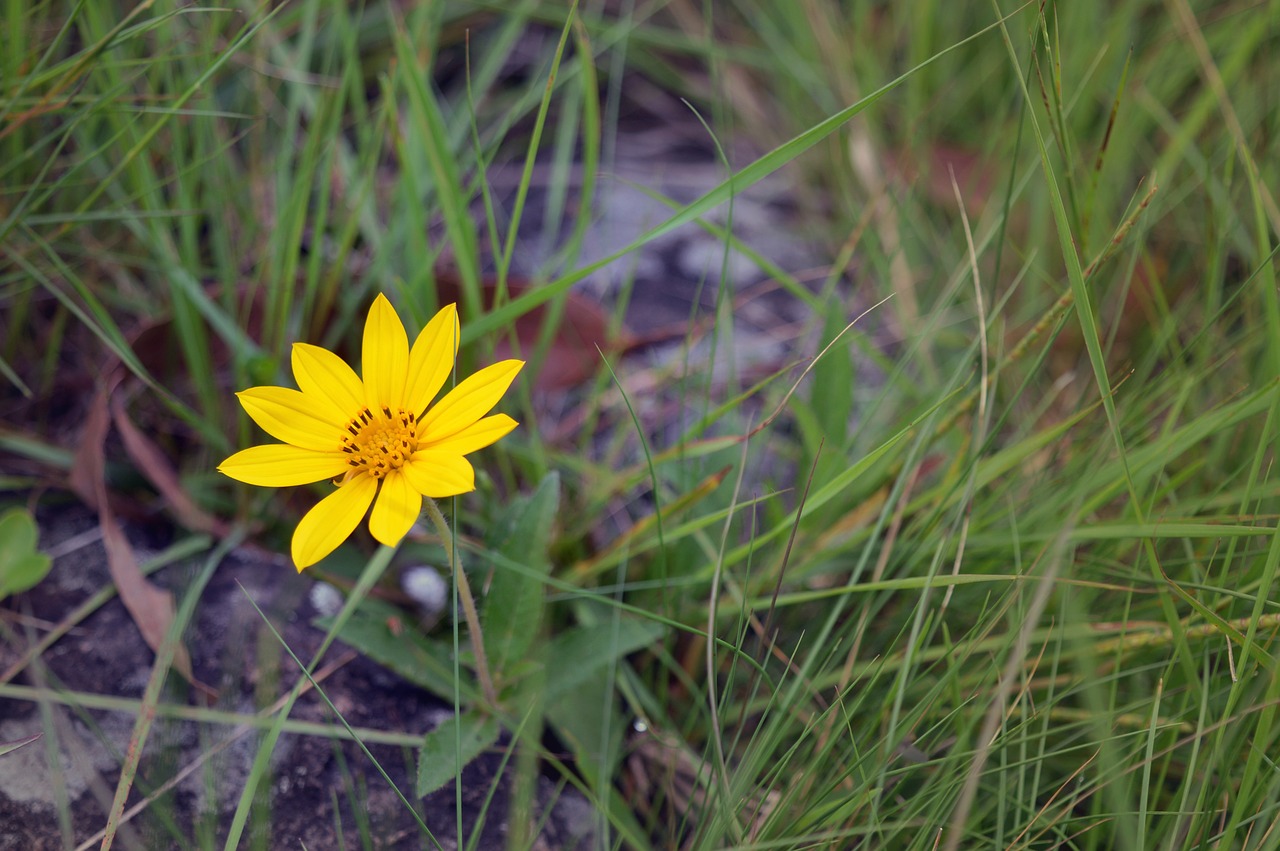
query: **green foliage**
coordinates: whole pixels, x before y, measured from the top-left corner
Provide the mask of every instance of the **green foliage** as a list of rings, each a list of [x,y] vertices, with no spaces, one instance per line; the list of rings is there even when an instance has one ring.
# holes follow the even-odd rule
[[[497,741],[501,729],[496,719],[474,712],[467,713],[447,719],[425,736],[419,753],[416,793],[420,798],[439,789],[459,775],[464,767]]]
[[[475,686],[469,681],[459,682],[455,680],[452,661],[453,649],[451,643],[424,635],[418,630],[401,624],[402,615],[398,609],[367,600],[351,616],[338,635],[342,641],[408,680],[438,695],[452,697],[456,688],[465,704],[476,698]],[[316,623],[327,630],[332,624],[332,618],[320,618]]]
[[[664,631],[662,626],[651,622],[619,618],[611,622],[576,627],[565,630],[548,643],[545,653],[549,661],[545,689],[546,697],[551,700],[566,699],[573,691],[587,682],[598,678],[620,662],[627,655],[653,645]]]
[[[553,472],[528,496],[517,498],[495,522],[488,535],[489,552],[498,558],[483,609],[484,640],[487,653],[496,670],[510,671],[527,656],[541,626],[546,576],[551,566],[548,551],[560,507],[560,478]]]
[[[37,549],[38,531],[34,519],[29,512],[21,508],[11,508],[0,514],[0,599],[19,592],[27,590],[39,583],[47,575],[52,563],[51,558]]]

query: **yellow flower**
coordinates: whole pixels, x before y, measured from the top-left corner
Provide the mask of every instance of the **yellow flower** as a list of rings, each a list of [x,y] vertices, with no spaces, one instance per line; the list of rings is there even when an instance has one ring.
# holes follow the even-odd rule
[[[269,434],[285,443],[249,447],[227,458],[217,469],[226,475],[249,484],[268,487],[296,486],[331,478],[338,487],[303,516],[292,538],[292,557],[299,571],[323,559],[353,532],[373,503],[368,526],[375,539],[388,546],[398,545],[420,514],[423,497],[447,497],[474,490],[474,469],[464,455],[495,443],[518,424],[506,414],[486,415],[501,398],[524,363],[511,359],[486,367],[465,380],[428,408],[450,375],[457,352],[460,329],[454,304],[441,309],[420,333],[410,350],[406,331],[390,302],[380,293],[369,311],[363,335],[363,381],[341,358],[324,348],[297,342],[292,349],[292,370],[300,390],[277,387],[254,387],[236,394],[249,416]]]

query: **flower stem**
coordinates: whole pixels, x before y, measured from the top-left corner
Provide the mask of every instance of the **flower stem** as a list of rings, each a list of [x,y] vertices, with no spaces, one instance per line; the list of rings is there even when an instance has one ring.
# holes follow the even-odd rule
[[[426,496],[423,501],[428,516],[434,525],[446,553],[447,560],[454,575],[472,647],[476,670],[483,696],[490,707],[496,708],[498,703],[483,644],[483,636],[475,603],[468,579],[455,549],[452,535],[447,522],[434,500]]]

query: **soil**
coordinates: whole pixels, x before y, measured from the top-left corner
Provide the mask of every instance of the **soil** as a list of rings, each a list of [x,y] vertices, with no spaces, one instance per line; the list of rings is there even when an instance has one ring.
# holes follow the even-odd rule
[[[0,851],[41,851],[89,842],[104,826],[135,719],[129,712],[71,708],[63,703],[0,699],[0,742],[51,730],[57,734],[0,757]],[[297,679],[297,667],[268,631],[248,598],[256,602],[300,658],[309,659],[323,639],[308,592],[316,583],[279,560],[241,549],[222,562],[200,600],[186,639],[196,677],[218,690],[214,708],[245,715],[287,693]],[[270,789],[253,808],[271,832],[253,847],[322,849],[371,847],[359,835],[363,819],[375,849],[433,848],[386,781],[354,742],[341,742],[319,735],[283,734],[273,754]],[[126,810],[194,763],[200,767],[149,803],[117,836],[119,848],[221,847],[257,749],[258,732],[237,735],[235,723],[214,724],[160,717],[155,721]],[[41,667],[29,666],[12,682],[80,693],[141,699],[154,658],[118,597],[111,599],[41,655]],[[7,617],[11,638],[0,650],[0,670],[8,669],[29,644],[21,635],[39,636],[110,581],[94,514],[75,504],[40,514],[42,550],[59,553],[48,578],[22,598],[21,623]],[[351,726],[423,735],[454,713],[450,705],[337,643],[325,659],[342,663],[321,685]],[[508,789],[500,778],[486,816],[480,817],[504,756],[500,745],[467,767],[462,778],[463,842],[479,829],[478,849],[505,848]],[[371,744],[370,751],[414,804],[444,850],[457,848],[456,798],[452,786],[417,801],[413,796],[415,751],[399,745]],[[561,792],[544,776],[532,818],[544,822],[536,847],[556,850],[591,846],[592,807],[574,791]],[[180,598],[205,556],[158,570],[151,578]],[[313,690],[299,698],[290,718],[333,724],[332,714]],[[161,704],[199,706],[204,699],[172,673]],[[142,557],[166,544],[164,531],[129,527],[130,541]],[[59,825],[57,801],[69,800],[69,835]],[[52,773],[50,754],[57,749],[61,770]]]

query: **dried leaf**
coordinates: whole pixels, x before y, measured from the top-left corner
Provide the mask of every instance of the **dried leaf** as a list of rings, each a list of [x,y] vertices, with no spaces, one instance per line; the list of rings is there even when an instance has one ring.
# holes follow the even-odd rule
[[[586,295],[578,292],[569,292],[565,298],[563,311],[541,368],[534,378],[535,386],[542,391],[561,391],[572,388],[594,376],[600,365],[600,353],[616,349],[630,336],[624,329],[617,340],[610,338],[610,317],[601,305]],[[544,305],[533,309],[516,320],[514,331],[520,354],[527,357],[538,344],[548,308]],[[442,304],[461,300],[461,290],[456,279],[444,271],[438,274],[437,299]],[[500,359],[517,356],[509,337],[504,336],[495,344],[494,357]],[[481,286],[485,310],[491,309],[497,294],[496,285],[486,282]],[[532,285],[513,281],[507,288],[508,295],[514,299],[531,289]]]
[[[116,385],[112,384],[102,389],[95,398],[89,410],[72,474],[73,486],[80,495],[97,508],[110,572],[121,599],[149,647],[154,651],[158,650],[174,617],[175,611],[172,595],[149,582],[142,574],[134,551],[112,513],[106,489],[104,447],[110,423],[109,406],[110,395]],[[194,686],[208,694],[213,690],[194,678],[189,655],[184,645],[179,644],[174,654],[173,666]]]
[[[174,515],[188,529],[225,536],[227,532],[226,524],[200,509],[184,490],[174,469],[162,452],[129,418],[119,397],[113,399],[111,405],[112,417],[123,441],[127,453],[142,473],[159,492]]]
[[[936,142],[925,149],[922,155],[915,157],[908,151],[889,158],[889,167],[902,181],[919,186],[922,182],[926,194],[933,203],[948,208],[955,208],[955,191],[952,186],[953,175],[967,210],[972,216],[981,213],[997,184],[997,177],[992,160],[976,150],[943,142]]]

